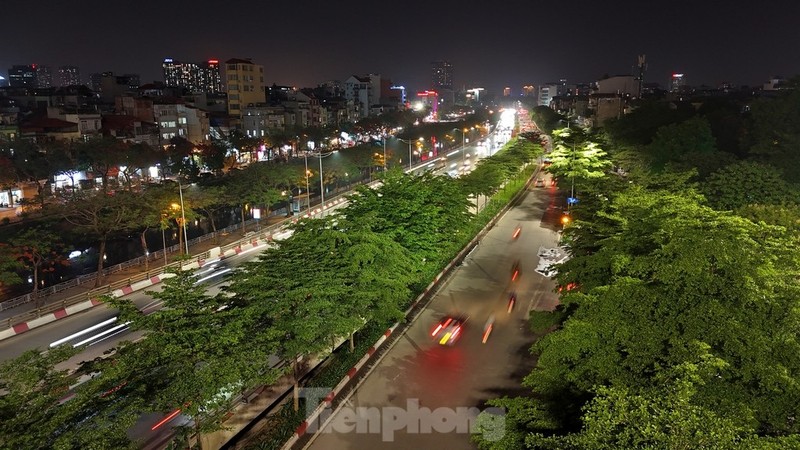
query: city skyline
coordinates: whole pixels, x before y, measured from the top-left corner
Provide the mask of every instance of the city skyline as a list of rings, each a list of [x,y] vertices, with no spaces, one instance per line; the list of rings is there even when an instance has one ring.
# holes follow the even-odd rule
[[[144,28],[142,15],[115,5],[85,0],[78,9],[67,5],[17,4],[5,8],[6,18],[0,37],[5,42],[15,42],[0,55],[0,74],[5,77],[11,65],[37,63],[55,68],[65,65],[79,66],[84,77],[93,72],[139,73],[143,83],[164,79],[160,66],[166,57],[188,62],[213,59],[248,58],[264,66],[265,83],[303,87],[334,79],[343,81],[352,74],[379,73],[416,91],[430,88],[430,62],[444,60],[453,64],[455,88],[480,85],[498,92],[509,85],[516,95],[522,86],[566,79],[570,82],[592,82],[606,75],[631,74],[638,55],[647,54],[648,67],[644,80],[666,86],[672,72],[685,73],[687,85],[731,83],[759,85],[774,74],[789,77],[800,73],[800,55],[781,51],[780,42],[798,42],[800,31],[791,22],[800,8],[787,2],[785,7],[755,8],[729,3],[723,11],[713,6],[677,1],[656,12],[643,11],[630,0],[602,6],[582,1],[540,7],[516,0],[491,8],[475,1],[426,3],[413,0],[400,7],[376,6],[359,9],[355,18],[349,3],[317,5],[309,0],[269,6],[257,2],[239,11],[209,16],[216,4],[203,0],[193,2],[191,8],[146,0],[137,4],[140,11],[156,7],[161,18]],[[79,26],[88,9],[94,12],[92,26]],[[158,32],[139,33],[143,28]],[[65,31],[63,23],[74,24]],[[32,29],[30,17],[37,17]]]

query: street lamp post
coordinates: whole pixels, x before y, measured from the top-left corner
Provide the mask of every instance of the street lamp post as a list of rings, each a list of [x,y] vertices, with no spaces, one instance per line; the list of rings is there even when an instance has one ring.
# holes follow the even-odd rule
[[[323,182],[322,161],[322,155],[321,150],[318,157],[319,159],[320,177],[321,199],[321,207],[324,212],[325,204],[324,187]]]
[[[165,267],[168,263],[167,256],[166,242],[165,235],[165,226],[162,222],[161,228],[162,232],[162,242],[163,246],[162,248],[164,259],[164,263]]]
[[[563,121],[566,122],[568,130],[568,134],[572,139],[572,149],[570,161],[571,183],[571,188],[570,199],[574,199],[574,181],[575,175],[574,162],[576,150],[576,141],[575,136],[571,136],[571,130],[570,123],[569,119],[563,120],[562,118],[559,122]],[[569,200],[567,206],[567,211],[571,210],[572,203]]]
[[[463,169],[465,162],[465,136],[466,130],[459,128],[455,128],[452,130],[461,132],[462,136],[461,157],[462,155],[462,169]]]
[[[413,169],[412,168],[413,155],[412,154],[412,142],[410,141],[408,142],[409,148],[409,170]]]
[[[399,138],[396,138],[400,141],[408,144],[409,148],[409,156],[408,167],[410,171],[412,169],[413,159],[412,149],[413,143],[417,142],[421,142],[425,140],[422,136],[416,140],[407,140]]]
[[[309,178],[309,174],[307,158],[307,154],[306,152],[305,159],[305,173],[307,192],[307,211],[310,211],[310,193]]]
[[[323,210],[325,206],[325,193],[324,191],[322,159],[327,156],[329,156],[334,153],[323,156],[320,150],[319,154],[311,154],[319,159],[320,182],[321,206]],[[308,156],[308,152],[305,155],[306,179],[307,189],[309,195],[308,204],[310,210],[310,193],[308,164],[307,160]]]
[[[185,247],[185,254],[187,255],[189,254],[188,245],[188,239],[186,223],[185,212],[182,191],[182,186],[179,179],[178,181],[181,210],[182,222],[184,239]]]
[[[386,142],[387,136],[384,130],[383,137],[383,170],[385,173],[387,169],[386,150]]]

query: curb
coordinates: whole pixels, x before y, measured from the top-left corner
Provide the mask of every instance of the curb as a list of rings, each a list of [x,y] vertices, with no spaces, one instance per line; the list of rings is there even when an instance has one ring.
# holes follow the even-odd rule
[[[291,449],[306,432],[310,424],[316,421],[322,412],[331,406],[333,400],[356,375],[360,371],[375,352],[387,339],[395,330],[399,325],[398,321],[384,333],[368,350],[362,357],[347,373],[340,381],[325,397],[322,401],[315,409],[298,427],[293,435],[286,442],[281,448],[284,449]]]

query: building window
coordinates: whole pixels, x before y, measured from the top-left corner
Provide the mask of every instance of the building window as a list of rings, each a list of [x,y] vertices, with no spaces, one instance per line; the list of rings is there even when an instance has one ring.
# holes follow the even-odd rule
[[[231,103],[230,105],[230,109],[233,110],[238,110],[240,109],[240,105],[236,103]]]
[[[183,117],[182,117],[178,119],[178,123],[181,124],[187,124],[187,118]]]

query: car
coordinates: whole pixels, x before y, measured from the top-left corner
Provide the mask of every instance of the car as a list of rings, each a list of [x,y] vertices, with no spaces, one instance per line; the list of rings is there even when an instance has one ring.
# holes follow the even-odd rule
[[[441,345],[450,346],[454,345],[460,338],[466,321],[463,317],[445,316],[437,323],[430,335]]]
[[[540,178],[538,179],[537,179],[535,183],[535,187],[545,187],[545,183],[544,179]]]

